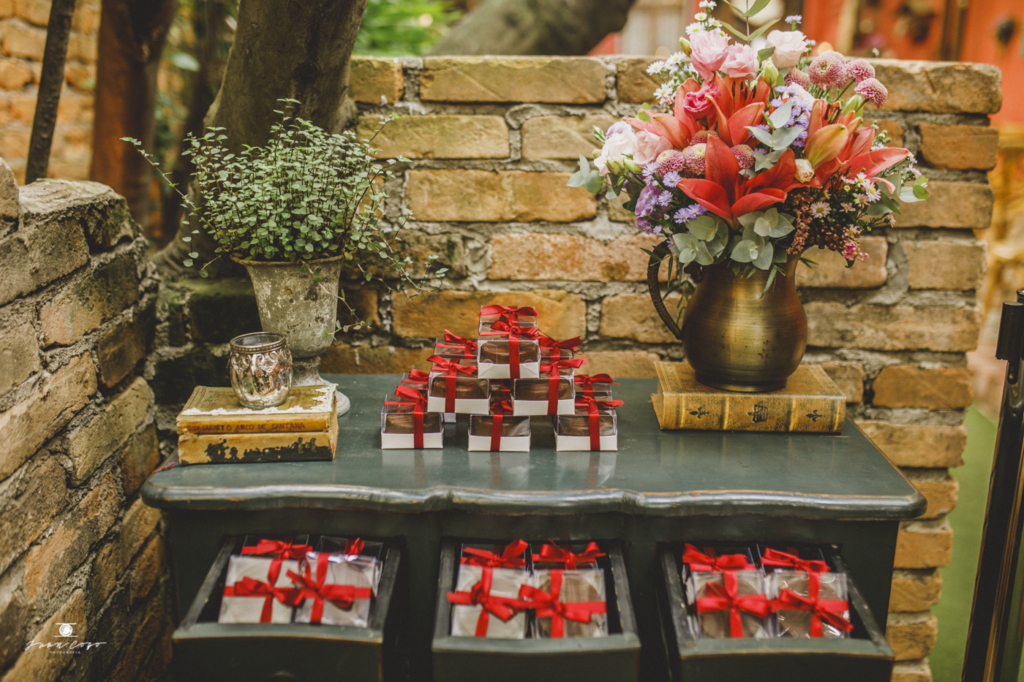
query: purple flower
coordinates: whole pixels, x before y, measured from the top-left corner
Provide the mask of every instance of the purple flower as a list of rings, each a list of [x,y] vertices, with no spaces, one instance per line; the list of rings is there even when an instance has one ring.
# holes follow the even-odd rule
[[[680,208],[673,216],[674,223],[682,224],[694,219],[695,218],[705,214],[707,212],[705,208],[699,204],[692,204],[691,206]]]
[[[651,162],[644,167],[642,171],[642,176],[645,180],[649,182],[654,176],[657,170],[658,164],[655,162]]]
[[[681,178],[678,172],[673,171],[664,175],[662,179],[664,186],[669,187],[673,187],[677,185],[681,179]]]
[[[648,218],[642,217],[638,217],[635,222],[636,225],[639,230],[648,234],[652,234],[656,235],[661,233],[661,226]]]
[[[671,201],[672,197],[672,193],[669,191],[665,191],[660,194],[656,200],[656,204],[661,207],[667,207]]]
[[[661,190],[654,185],[647,185],[641,192],[638,197],[635,209],[635,214],[638,219],[649,217],[656,209],[656,199]]]

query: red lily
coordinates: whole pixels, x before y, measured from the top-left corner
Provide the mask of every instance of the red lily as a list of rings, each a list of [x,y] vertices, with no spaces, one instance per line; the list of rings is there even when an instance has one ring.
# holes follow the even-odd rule
[[[795,180],[795,160],[792,150],[787,150],[773,167],[748,179],[740,175],[739,165],[729,146],[719,139],[713,137],[708,139],[705,157],[705,179],[681,179],[677,185],[683,192],[711,212],[734,224],[737,218],[751,212],[761,210],[785,200],[790,189],[800,185]]]
[[[670,114],[650,112],[645,110],[640,110],[651,119],[647,121],[632,117],[626,117],[622,119],[635,128],[655,134],[666,139],[677,149],[683,149],[688,146],[690,139],[696,130],[696,126],[687,115],[687,120],[682,120]]]
[[[717,114],[717,131],[721,139],[730,147],[745,143],[752,137],[747,128],[760,122],[766,107],[770,91],[769,86],[760,78],[752,91],[742,79],[724,78],[716,76],[715,84],[719,90],[719,98],[711,100]]]

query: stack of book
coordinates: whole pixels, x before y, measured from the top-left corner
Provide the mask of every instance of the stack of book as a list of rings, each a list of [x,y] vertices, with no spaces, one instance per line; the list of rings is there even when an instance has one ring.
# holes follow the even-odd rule
[[[334,384],[320,386],[304,386],[292,388],[286,401],[278,406],[258,410],[242,407],[232,388],[197,387],[176,420],[179,442],[179,460],[181,464],[195,464],[327,460],[333,460],[338,433]]]

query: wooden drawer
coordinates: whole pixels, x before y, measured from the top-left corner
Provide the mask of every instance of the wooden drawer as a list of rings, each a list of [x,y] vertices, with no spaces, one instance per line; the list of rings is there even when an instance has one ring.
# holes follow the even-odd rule
[[[364,628],[298,623],[221,624],[217,622],[229,556],[241,549],[243,537],[231,537],[226,540],[181,625],[173,634],[173,662],[176,679],[189,681],[246,682],[314,682],[325,680],[377,681],[394,678],[400,673],[386,669],[399,659],[395,653],[396,627],[403,619],[398,613],[404,607],[400,585],[406,584],[402,547],[394,541],[385,541],[381,556],[383,563],[377,595],[370,613],[369,627]]]
[[[698,639],[685,612],[683,587],[680,575],[682,545],[663,545],[658,549],[657,562],[660,574],[656,582],[658,609],[671,678],[676,682],[690,682],[700,680],[782,679],[797,680],[828,680],[832,682],[888,682],[892,676],[893,654],[852,577],[847,578],[851,619],[854,626],[850,639],[808,639],[786,638],[760,639]],[[838,569],[846,570],[839,554],[826,552],[829,563]]]
[[[448,538],[442,541],[436,617],[432,650],[434,682],[535,682],[577,680],[592,682],[634,682],[637,678],[640,646],[620,542],[598,542],[606,555],[598,565],[604,569],[608,604],[609,637],[589,638],[507,640],[450,636],[451,607],[446,593],[455,589],[461,541]]]

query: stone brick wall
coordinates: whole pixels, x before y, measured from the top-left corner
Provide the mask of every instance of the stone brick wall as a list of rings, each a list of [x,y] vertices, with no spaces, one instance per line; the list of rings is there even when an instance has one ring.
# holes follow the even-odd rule
[[[11,170],[0,160],[0,382],[0,600],[0,679],[4,682],[97,680],[129,682],[161,678],[170,655],[171,590],[159,512],[141,504],[138,489],[159,461],[153,393],[140,374],[153,343],[158,282],[146,254],[146,243],[129,217],[125,201],[102,184],[48,180],[17,189]],[[69,641],[105,643],[72,656],[37,646]],[[73,623],[74,638],[59,638],[60,623]]]
[[[458,334],[473,335],[480,304],[516,302],[538,306],[545,330],[557,337],[582,336],[590,370],[622,377],[649,377],[656,359],[682,359],[681,348],[655,314],[644,285],[646,257],[641,250],[655,240],[637,234],[621,205],[564,186],[579,154],[591,155],[593,125],[604,128],[650,99],[655,85],[645,72],[649,59],[501,58],[355,59],[351,93],[361,106],[360,130],[368,135],[382,113],[402,113],[375,141],[386,155],[403,154],[413,161],[389,186],[391,219],[404,207],[415,213],[406,248],[420,262],[434,252],[451,267],[452,277],[444,292],[411,298],[379,288],[347,287],[372,330],[340,337],[324,361],[324,371],[359,373],[403,372],[413,363],[424,369],[434,340],[446,326]],[[975,347],[981,321],[975,294],[985,263],[985,250],[971,230],[988,227],[993,197],[984,172],[994,166],[997,135],[987,117],[1001,106],[1000,75],[993,66],[881,61],[874,64],[891,94],[885,109],[868,114],[917,155],[932,183],[933,199],[908,207],[895,228],[864,239],[871,258],[849,270],[834,252],[809,252],[817,268],[801,268],[797,281],[810,321],[808,362],[820,363],[849,397],[849,412],[930,500],[924,517],[904,524],[899,540],[888,634],[899,659],[895,681],[918,682],[932,678],[925,660],[935,641],[937,624],[929,609],[940,599],[941,569],[949,563],[952,535],[945,517],[957,504],[957,485],[947,469],[960,465],[965,442],[964,411],[973,398],[964,353]],[[158,422],[168,453],[173,443],[173,416],[196,382],[225,382],[225,344],[233,334],[258,328],[258,317],[247,280],[189,281],[167,285],[160,294],[157,350],[147,371],[158,403]]]

